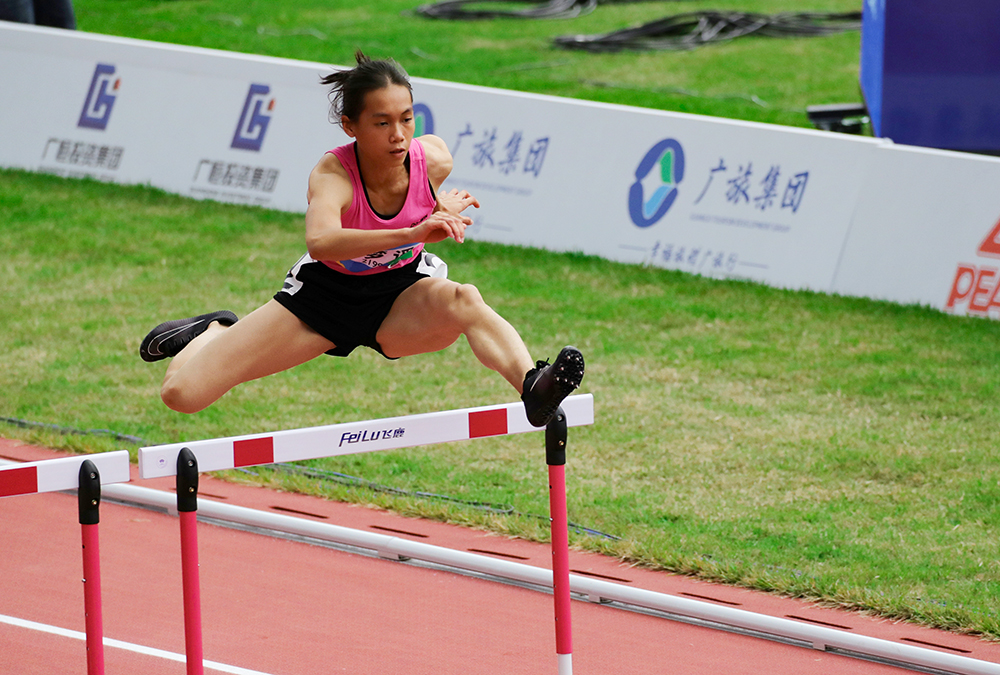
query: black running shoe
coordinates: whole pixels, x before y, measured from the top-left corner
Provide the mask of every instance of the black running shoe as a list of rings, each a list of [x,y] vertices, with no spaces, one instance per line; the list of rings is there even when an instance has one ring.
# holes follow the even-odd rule
[[[213,321],[218,321],[221,325],[228,326],[238,322],[238,317],[231,311],[218,311],[191,318],[164,322],[152,330],[144,339],[139,350],[141,358],[148,362],[154,362],[166,358],[175,356],[192,340],[205,331]]]
[[[584,375],[584,358],[580,351],[570,345],[562,349],[553,364],[549,365],[547,361],[538,361],[535,367],[527,373],[524,381],[522,398],[528,420],[533,426],[542,427],[547,425],[563,400],[580,385]]]

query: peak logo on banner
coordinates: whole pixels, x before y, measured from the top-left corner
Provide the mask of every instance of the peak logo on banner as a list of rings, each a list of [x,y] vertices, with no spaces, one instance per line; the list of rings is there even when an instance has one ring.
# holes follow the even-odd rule
[[[106,129],[116,98],[113,92],[117,92],[121,83],[121,79],[115,77],[116,69],[114,65],[106,64],[97,64],[90,85],[78,122],[78,127],[92,128],[102,131]]]
[[[998,222],[983,241],[982,241],[978,250],[979,255],[989,257],[1000,258],[1000,220]]]
[[[685,159],[683,149],[679,142],[673,139],[664,139],[653,146],[641,160],[635,172],[636,181],[631,185],[628,197],[628,208],[633,223],[640,228],[650,227],[660,220],[672,206],[678,194],[678,184],[683,180]]]
[[[429,107],[422,103],[415,103],[413,109],[415,125],[414,137],[418,137],[427,134],[434,134],[434,120],[433,115]]]
[[[1000,271],[995,267],[959,263],[946,306],[946,311],[954,311],[965,303],[967,314],[987,317],[991,312],[1000,315],[1000,299],[996,298],[1000,290]],[[982,257],[1000,258],[1000,222],[999,220],[981,243],[976,254]]]
[[[269,101],[270,87],[262,84],[251,84],[231,143],[232,148],[248,150],[258,152],[260,151],[271,116],[275,106],[275,98],[271,97]]]

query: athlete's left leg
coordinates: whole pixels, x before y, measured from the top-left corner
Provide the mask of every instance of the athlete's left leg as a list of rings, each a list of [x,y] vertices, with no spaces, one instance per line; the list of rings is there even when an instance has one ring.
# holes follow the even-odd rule
[[[386,356],[394,358],[442,350],[455,342],[461,334],[465,335],[474,354],[482,364],[503,376],[521,394],[526,375],[535,365],[517,330],[486,304],[476,287],[440,278],[425,278],[417,282],[399,296],[377,334],[377,340]]]

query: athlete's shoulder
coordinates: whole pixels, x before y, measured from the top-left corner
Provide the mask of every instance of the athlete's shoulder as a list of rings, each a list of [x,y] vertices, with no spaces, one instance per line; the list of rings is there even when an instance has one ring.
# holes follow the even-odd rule
[[[428,156],[444,154],[450,157],[450,153],[444,140],[438,136],[427,134],[414,139],[419,142]]]
[[[322,195],[327,198],[333,198],[340,202],[349,202],[352,196],[352,189],[350,175],[339,157],[332,151],[324,154],[310,172],[307,197],[310,204],[317,196]]]
[[[314,167],[310,174],[310,184],[314,180],[318,180],[322,182],[332,181],[339,182],[342,180],[350,184],[351,181],[350,174],[344,162],[334,151],[329,151],[322,156]]]
[[[428,174],[435,186],[440,186],[450,173],[453,166],[453,159],[444,140],[439,137],[431,135],[423,135],[418,139],[424,149]]]

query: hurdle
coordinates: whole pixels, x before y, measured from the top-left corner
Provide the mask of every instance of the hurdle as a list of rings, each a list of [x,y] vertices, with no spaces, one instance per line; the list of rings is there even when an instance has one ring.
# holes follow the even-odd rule
[[[522,402],[372,420],[140,448],[138,453],[139,471],[141,479],[176,476],[178,513],[181,517],[182,565],[187,661],[187,675],[203,675],[196,525],[198,473],[282,462],[289,462],[541,431],[528,422]],[[565,472],[567,427],[594,424],[593,395],[584,394],[567,397],[544,430],[548,474],[553,565],[552,570],[558,675],[572,675],[572,639]]]
[[[17,496],[55,491],[78,490],[78,518],[81,526],[87,662],[87,675],[104,675],[103,626],[101,595],[99,535],[99,509],[102,484],[128,482],[130,478],[129,455],[126,450],[113,452],[64,458],[0,467],[0,497]]]

